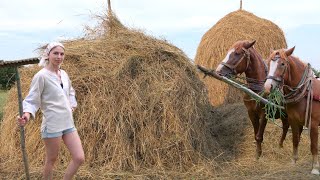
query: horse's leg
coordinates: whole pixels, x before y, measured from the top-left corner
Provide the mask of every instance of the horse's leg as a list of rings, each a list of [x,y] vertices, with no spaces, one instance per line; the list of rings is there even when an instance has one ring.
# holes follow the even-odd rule
[[[260,159],[258,158],[260,157],[262,152],[261,143],[257,138],[257,134],[259,130],[259,117],[255,111],[248,111],[248,114],[253,126],[254,130],[254,135],[256,142],[256,159]]]
[[[312,162],[312,168],[313,168],[311,172],[313,174],[320,175],[319,167],[318,152],[318,122],[314,122],[310,121],[312,122],[310,130],[310,138],[311,144]]]
[[[303,130],[303,126],[299,126],[299,141],[300,143],[301,135]]]
[[[279,147],[282,148],[283,148],[283,144],[287,134],[289,128],[289,124],[288,119],[287,117],[283,117],[281,118],[282,124],[282,133],[279,143]]]
[[[300,137],[300,129],[299,125],[295,124],[291,124],[292,131],[292,135],[293,149],[293,163],[297,163],[296,162],[298,158],[298,148]]]
[[[260,157],[262,153],[262,149],[261,145],[263,141],[263,137],[265,129],[267,122],[267,120],[265,116],[265,113],[263,112],[264,113],[260,113],[260,116],[258,122],[259,120],[259,126],[258,131],[255,138],[257,142],[257,156]]]

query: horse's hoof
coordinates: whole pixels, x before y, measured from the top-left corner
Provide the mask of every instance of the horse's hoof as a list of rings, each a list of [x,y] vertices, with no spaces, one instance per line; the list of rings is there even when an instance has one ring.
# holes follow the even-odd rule
[[[259,160],[261,156],[261,153],[257,153],[255,157],[257,159],[255,160]]]
[[[320,173],[318,169],[312,169],[311,174],[318,175],[320,175]]]
[[[258,158],[261,157],[262,153],[262,151],[258,151],[257,150],[256,155]]]
[[[291,164],[294,165],[295,165],[297,160],[292,159]]]
[[[279,144],[278,148],[281,149],[283,148],[283,144]]]

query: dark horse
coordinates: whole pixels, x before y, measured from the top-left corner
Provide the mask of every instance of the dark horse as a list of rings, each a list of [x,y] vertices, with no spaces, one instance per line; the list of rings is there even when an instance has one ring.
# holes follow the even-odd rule
[[[272,53],[268,59],[269,71],[267,79],[265,83],[265,90],[268,94],[272,89],[279,88],[284,94],[286,112],[288,113],[288,120],[292,129],[293,151],[293,159],[295,163],[298,158],[298,146],[302,130],[304,125],[309,128],[311,145],[311,151],[313,158],[312,169],[311,174],[320,174],[319,170],[318,151],[318,128],[320,120],[320,81],[316,79],[310,65],[302,62],[300,59],[291,55],[294,51],[294,47],[287,50],[283,49],[277,50]]]
[[[245,73],[248,86],[253,92],[259,93],[264,90],[264,83],[266,79],[268,70],[266,65],[261,56],[254,48],[255,41],[236,41],[231,47],[228,51],[225,58],[217,68],[216,71],[219,74],[223,76],[236,76],[234,75]],[[267,121],[263,104],[259,104],[247,94],[244,94],[243,101],[247,109],[249,117],[251,121],[254,128],[254,132],[256,143],[256,160],[261,156],[262,150],[261,143],[262,145],[264,132],[267,122]],[[289,124],[286,117],[282,117],[283,130],[282,135],[279,142],[279,146],[282,147],[289,127]],[[276,118],[280,117],[279,113]]]

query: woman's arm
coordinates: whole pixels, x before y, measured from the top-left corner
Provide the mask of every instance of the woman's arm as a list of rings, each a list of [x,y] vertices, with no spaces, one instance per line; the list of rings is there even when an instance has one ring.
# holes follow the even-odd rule
[[[69,102],[72,109],[74,111],[77,106],[76,93],[73,87],[72,88],[72,83],[67,73],[65,72],[64,72],[66,76],[68,81],[69,93],[68,92],[69,96]]]
[[[35,115],[38,109],[40,108],[41,104],[41,96],[44,86],[44,78],[42,75],[38,74],[36,74],[33,79],[30,88],[29,93],[23,102],[23,112],[26,112],[31,114],[34,119],[35,117]]]

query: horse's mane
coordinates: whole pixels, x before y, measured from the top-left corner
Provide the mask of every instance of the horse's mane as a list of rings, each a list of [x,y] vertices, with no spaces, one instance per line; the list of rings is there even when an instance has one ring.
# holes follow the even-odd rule
[[[234,50],[238,53],[240,53],[242,49],[246,43],[250,43],[252,41],[246,40],[240,40],[236,42],[231,46],[232,47],[228,50],[232,49],[236,49]],[[252,53],[253,53],[255,57],[260,58],[263,62],[263,59],[256,49],[255,50],[254,46],[252,46],[252,51],[249,52]]]
[[[280,49],[273,51],[268,59],[269,60],[271,60],[275,58],[275,56],[281,55],[279,56],[283,59],[287,59],[290,58],[286,55],[285,50],[286,49]]]
[[[250,41],[246,40],[240,40],[236,42],[230,47],[229,51],[231,49],[235,49],[236,52],[240,52],[242,48],[243,48],[245,43],[250,43]]]

